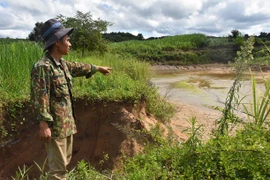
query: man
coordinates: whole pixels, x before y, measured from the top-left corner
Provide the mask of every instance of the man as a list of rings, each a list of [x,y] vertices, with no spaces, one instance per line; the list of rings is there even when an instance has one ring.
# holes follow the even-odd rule
[[[72,77],[84,76],[88,78],[98,71],[105,75],[110,73],[111,67],[96,66],[91,64],[86,64],[82,63],[65,61],[62,57],[63,55],[67,55],[71,48],[70,35],[74,28],[64,28],[61,23],[54,19],[49,19],[41,28],[41,34],[45,42],[44,52],[46,51],[45,56],[38,61],[34,66],[31,73],[31,99],[40,127],[40,140],[45,143],[48,158],[49,172],[49,179],[66,179],[66,175],[67,171],[66,167],[70,161],[72,156],[73,134],[77,133],[75,122],[75,118],[72,93]]]

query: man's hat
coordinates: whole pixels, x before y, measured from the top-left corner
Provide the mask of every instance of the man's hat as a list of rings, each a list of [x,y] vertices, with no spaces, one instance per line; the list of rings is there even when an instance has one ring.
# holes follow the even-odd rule
[[[50,19],[44,23],[41,28],[41,33],[43,40],[44,38],[45,44],[44,51],[46,50],[58,40],[62,37],[68,34],[71,34],[74,29],[75,28],[66,28],[56,19]]]

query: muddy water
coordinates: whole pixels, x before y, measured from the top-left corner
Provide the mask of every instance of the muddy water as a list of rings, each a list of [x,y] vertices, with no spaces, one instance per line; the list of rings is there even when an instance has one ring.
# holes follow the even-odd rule
[[[157,86],[161,95],[170,101],[179,102],[190,105],[196,106],[199,108],[207,108],[209,111],[209,108],[218,107],[224,108],[224,104],[230,88],[233,84],[234,80],[234,72],[230,70],[211,69],[191,70],[179,70],[164,69],[160,70],[156,70],[154,78],[152,78],[152,83]],[[241,83],[242,84],[239,93],[240,98],[245,97],[242,102],[246,104],[252,102],[252,94],[250,73],[246,72],[243,76]],[[264,86],[262,77],[262,73],[254,73],[257,81],[257,86],[258,92],[264,92]],[[268,74],[264,74],[267,78]]]

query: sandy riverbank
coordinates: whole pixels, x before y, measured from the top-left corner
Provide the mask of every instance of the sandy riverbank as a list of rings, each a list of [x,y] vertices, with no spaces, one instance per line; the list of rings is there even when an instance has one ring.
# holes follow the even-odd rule
[[[187,121],[189,120],[193,117],[196,117],[197,122],[196,127],[197,127],[202,124],[201,138],[204,140],[208,139],[211,135],[211,131],[217,127],[216,123],[219,118],[221,117],[221,112],[216,110],[208,110],[205,108],[200,108],[197,106],[188,105],[180,102],[171,102],[174,104],[175,108],[175,114],[171,119],[170,125],[171,125],[173,131],[176,135],[177,137],[180,141],[184,141],[188,139],[188,135],[187,132],[182,132],[186,129],[191,127],[191,124]]]

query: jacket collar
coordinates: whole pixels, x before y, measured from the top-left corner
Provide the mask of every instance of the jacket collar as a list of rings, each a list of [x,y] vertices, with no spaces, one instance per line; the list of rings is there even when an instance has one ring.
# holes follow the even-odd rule
[[[60,61],[56,61],[49,53],[50,52],[46,52],[45,56],[51,60],[56,66],[61,66],[61,63],[59,63],[63,60],[62,59],[61,57]]]

